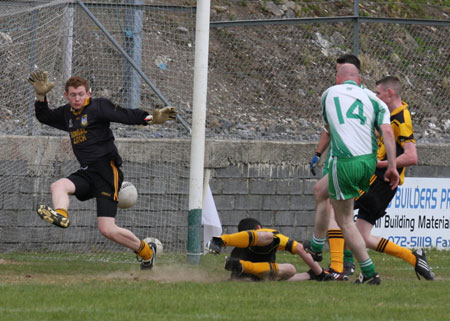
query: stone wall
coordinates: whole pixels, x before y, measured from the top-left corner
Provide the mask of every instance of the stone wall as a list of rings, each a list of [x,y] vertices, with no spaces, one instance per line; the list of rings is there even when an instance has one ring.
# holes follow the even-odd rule
[[[318,176],[311,176],[308,164],[315,150],[316,143],[291,142],[243,141],[208,141],[206,151],[206,167],[212,169],[210,184],[223,226],[225,232],[234,232],[240,219],[244,217],[254,217],[260,220],[263,225],[275,227],[282,232],[299,240],[309,239],[312,235],[314,219],[314,203],[313,189],[315,182],[320,178],[321,168],[317,170]],[[450,177],[450,154],[448,145],[422,145],[418,145],[419,162],[417,166],[407,169],[406,175],[418,177]]]
[[[286,234],[299,240],[310,238],[312,233],[314,210],[313,186],[319,177],[310,176],[308,163],[315,150],[315,143],[295,142],[249,141],[230,141],[208,140],[206,146],[205,167],[211,171],[210,185],[223,227],[225,232],[234,232],[240,219],[244,217],[254,217],[260,220],[263,225],[274,227]],[[1,136],[0,142],[0,249],[7,244],[23,242],[25,234],[40,234],[36,230],[35,221],[28,219],[40,199],[48,196],[50,182],[70,173],[76,166],[68,139],[64,138]],[[149,189],[148,193],[160,194],[169,191],[179,197],[180,206],[179,215],[171,242],[181,244],[179,248],[185,248],[187,221],[188,170],[190,153],[189,148],[190,141],[184,140],[156,140],[118,139],[117,144],[126,166],[131,163],[141,163],[145,165],[150,160],[144,155],[157,154],[162,159],[172,158],[168,151],[176,149],[180,150],[177,161],[186,171],[180,171],[179,182],[174,182],[175,187],[169,187]],[[450,177],[450,145],[422,145],[418,144],[419,165],[408,170],[407,175],[419,177]],[[77,201],[72,201],[74,208],[82,210]],[[140,216],[128,209],[128,217]],[[89,233],[95,233],[95,219],[93,222]],[[162,179],[153,174],[148,179]],[[147,228],[155,228],[151,223]]]

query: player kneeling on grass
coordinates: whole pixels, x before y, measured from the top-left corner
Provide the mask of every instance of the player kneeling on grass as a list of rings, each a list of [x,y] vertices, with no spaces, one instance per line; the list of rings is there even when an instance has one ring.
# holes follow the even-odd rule
[[[109,124],[114,122],[131,125],[161,124],[176,117],[176,110],[171,107],[166,107],[160,110],[155,109],[152,116],[142,109],[124,109],[105,98],[91,98],[87,81],[79,76],[72,77],[66,82],[64,96],[69,104],[50,110],[46,96],[54,86],[54,82],[48,82],[48,73],[37,70],[31,74],[29,80],[35,91],[36,97],[35,108],[36,118],[42,123],[55,128],[69,132],[73,151],[81,166],[79,170],[65,178],[61,178],[51,185],[53,208],[41,204],[37,209],[38,215],[43,219],[59,227],[67,228],[70,222],[68,213],[69,203],[69,195],[75,195],[81,202],[96,197],[97,207],[98,228],[102,235],[109,239],[135,251],[143,269],[152,269],[156,253],[156,245],[139,240],[132,232],[116,225],[115,218],[117,212],[118,192],[123,180],[123,174],[120,168],[122,160],[114,143],[114,137]]]
[[[212,253],[219,254],[224,246],[234,246],[230,257],[226,259],[225,269],[231,271],[231,275],[232,279],[269,280],[278,280],[299,281],[311,279],[321,281],[328,280],[327,275],[316,261],[312,259],[311,255],[304,250],[302,244],[293,240],[273,229],[263,228],[261,224],[256,219],[250,218],[245,218],[240,221],[238,227],[238,233],[230,234],[225,234],[220,237],[213,237],[205,247]],[[298,254],[311,268],[308,272],[296,274],[296,269],[292,264],[286,263],[276,263],[276,254],[277,250],[284,250],[294,254]]]

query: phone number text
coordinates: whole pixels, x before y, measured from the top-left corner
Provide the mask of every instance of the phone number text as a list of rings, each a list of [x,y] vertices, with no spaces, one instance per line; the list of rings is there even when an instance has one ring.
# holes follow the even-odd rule
[[[427,236],[388,236],[387,239],[403,247],[412,248],[426,247],[449,248],[450,246],[450,240],[440,236],[435,237]]]

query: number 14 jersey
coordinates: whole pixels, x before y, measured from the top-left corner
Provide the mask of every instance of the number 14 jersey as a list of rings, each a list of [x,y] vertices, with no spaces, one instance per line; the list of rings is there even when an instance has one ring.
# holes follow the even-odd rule
[[[358,86],[356,82],[352,81],[347,81],[342,84],[333,86],[329,88],[322,94],[321,100],[324,122],[329,125],[331,141],[331,150],[332,156],[341,157],[345,158],[372,154],[376,156],[377,144],[375,129],[380,131],[379,126],[383,124],[390,124],[390,113],[388,108],[385,103],[375,96]]]

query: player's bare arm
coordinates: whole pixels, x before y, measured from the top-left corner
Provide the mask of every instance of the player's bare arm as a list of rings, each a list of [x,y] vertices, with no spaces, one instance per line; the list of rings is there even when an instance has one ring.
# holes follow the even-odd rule
[[[385,174],[384,178],[386,182],[389,182],[392,189],[398,188],[399,180],[399,176],[398,172],[396,168],[397,164],[396,157],[396,152],[394,136],[392,129],[390,124],[384,124],[380,126],[382,132],[383,138],[385,144],[388,161],[388,165]]]
[[[396,160],[397,162],[397,167],[401,168],[416,165],[418,162],[418,156],[416,146],[416,144],[412,142],[406,142],[403,147],[404,151],[402,154],[398,156]],[[377,163],[377,167],[380,168],[387,168],[388,164],[388,160],[378,160]]]

